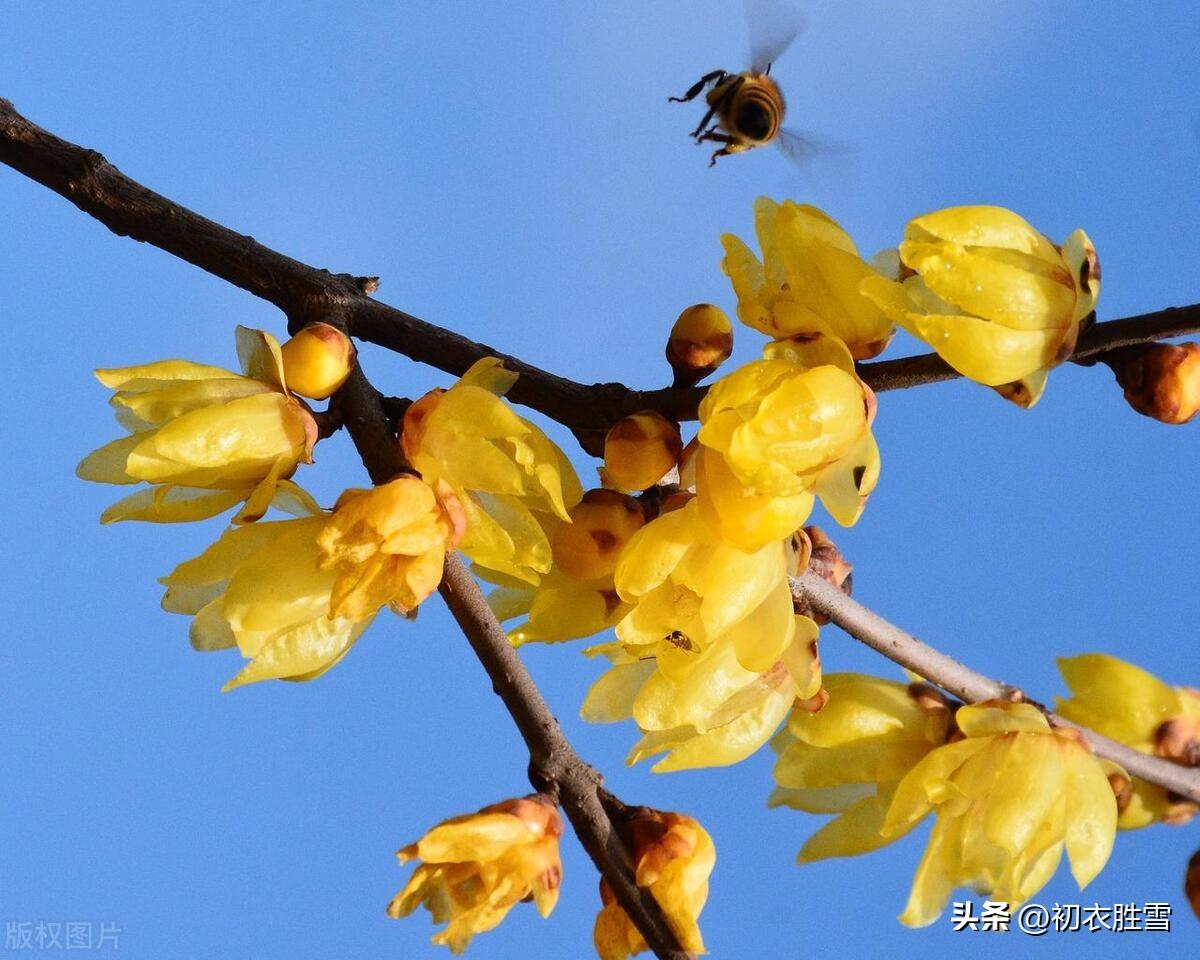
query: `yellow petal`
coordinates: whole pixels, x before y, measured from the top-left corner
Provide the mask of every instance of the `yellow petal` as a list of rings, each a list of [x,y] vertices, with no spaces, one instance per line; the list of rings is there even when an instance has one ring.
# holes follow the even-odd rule
[[[193,410],[243,397],[272,391],[270,386],[255,380],[231,375],[227,377],[172,382],[158,389],[144,390],[122,390],[113,397],[113,406],[125,409],[148,427],[157,426]]]
[[[76,468],[76,475],[82,479],[98,482],[127,485],[140,482],[138,478],[130,475],[127,471],[127,463],[129,456],[137,446],[150,436],[151,431],[144,431],[108,443],[94,451],[82,460]]]
[[[656,669],[653,659],[631,663],[614,665],[593,684],[585,698],[580,711],[581,717],[586,721],[594,723],[607,723],[620,721],[629,718],[632,714],[634,701],[643,685]]]
[[[168,485],[148,487],[118,501],[104,510],[100,520],[104,524],[129,520],[138,520],[159,523],[191,522],[210,518],[226,511],[244,500],[250,489],[208,490]]]
[[[1053,253],[1053,247],[1038,231],[1016,213],[1001,207],[980,205],[951,207],[915,218],[909,224],[910,239],[923,239],[927,235],[969,246],[1001,247],[1033,254],[1048,250]]]
[[[194,650],[201,651],[210,651],[230,649],[236,646],[236,639],[223,615],[221,598],[217,597],[206,604],[196,612],[189,629],[189,641]]]
[[[173,381],[238,378],[237,374],[224,368],[196,363],[180,359],[173,359],[128,367],[95,369],[94,374],[101,384],[108,388],[129,391],[160,389]]]
[[[235,332],[237,352],[245,376],[267,384],[285,394],[286,388],[283,363],[280,345],[274,336],[264,331],[238,325]]]
[[[989,746],[988,738],[974,738],[940,746],[928,753],[904,775],[898,786],[888,811],[882,831],[886,836],[901,835],[928,813],[932,806],[931,793],[936,795],[942,785],[965,763],[977,753]]]
[[[324,668],[340,659],[370,624],[370,620],[352,621],[322,616],[303,623],[277,635],[266,643],[255,653],[252,661],[221,689],[226,692],[238,687],[268,679],[283,678],[301,679],[320,675]]]
[[[813,814],[841,813],[866,797],[874,797],[877,785],[864,783],[839,785],[832,787],[807,789],[799,788],[775,787],[768,798],[767,807],[772,808],[783,806]]]
[[[689,738],[675,745],[666,756],[652,767],[652,771],[658,773],[715,766],[724,766],[739,762],[757,751],[771,736],[785,717],[794,699],[792,695],[775,691],[766,696],[755,710],[749,711],[734,721]]]
[[[989,256],[985,249],[975,253],[953,243],[926,243],[905,241],[900,248],[901,257],[907,265],[918,272],[926,288],[962,313],[985,318],[1017,330],[1043,330],[1049,328],[1064,328],[1071,323],[1076,299],[1075,284],[1063,265],[1050,276],[1036,268],[1024,269],[998,258]]]
[[[476,813],[455,822],[449,821],[434,828],[418,841],[418,854],[427,863],[495,860],[515,845],[531,842],[535,838],[532,831],[522,819],[511,813]]]
[[[1059,669],[1074,696],[1071,700],[1059,701],[1058,709],[1066,718],[1091,726],[1099,732],[1134,746],[1140,746],[1150,741],[1154,731],[1163,721],[1180,712],[1180,700],[1173,689],[1145,670],[1112,656],[1101,654],[1086,654],[1077,657],[1057,659]],[[1087,708],[1086,719],[1081,709]]]
[[[961,731],[968,737],[984,737],[996,734],[1019,731],[1042,733],[1049,731],[1049,724],[1044,715],[1039,709],[1027,703],[992,703],[968,704],[957,711],[955,719]]]
[[[1067,769],[1067,808],[1065,842],[1074,878],[1082,890],[1103,868],[1112,852],[1118,815],[1116,802],[1106,775],[1094,756],[1084,747],[1068,742],[1063,745]]]
[[[872,795],[863,798],[846,809],[843,813],[826,824],[806,841],[798,854],[797,862],[803,864],[835,857],[845,857],[858,855],[878,849],[894,841],[897,837],[883,837],[880,832],[891,796]]]

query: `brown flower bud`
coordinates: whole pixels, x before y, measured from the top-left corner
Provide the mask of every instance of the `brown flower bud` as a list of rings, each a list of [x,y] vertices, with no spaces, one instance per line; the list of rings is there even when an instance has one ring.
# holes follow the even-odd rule
[[[1154,734],[1155,753],[1160,757],[1185,766],[1194,767],[1200,766],[1200,718],[1188,715],[1179,715],[1165,721],[1159,725]]]
[[[603,482],[607,485],[623,491],[639,491],[647,489],[659,481],[676,466],[682,451],[682,444],[678,425],[654,411],[642,411],[617,421],[608,431],[604,444],[604,466],[601,472]]]
[[[346,381],[356,362],[356,350],[352,342],[341,330],[327,323],[317,322],[308,325],[281,346],[285,380],[290,390],[305,397],[320,400],[329,397]]]
[[[1128,807],[1134,796],[1131,779],[1118,771],[1109,774],[1107,778],[1115,798],[1119,815],[1123,813]]]
[[[1168,424],[1182,424],[1192,419],[1200,408],[1200,344],[1190,342],[1182,344],[1157,343],[1114,350],[1103,360],[1112,368],[1130,406],[1139,413]]]
[[[721,309],[711,304],[696,304],[684,310],[673,325],[667,344],[665,354],[675,374],[673,386],[678,387],[692,386],[714,371],[731,353],[733,340],[732,327],[728,317]]]
[[[554,562],[566,575],[581,582],[610,578],[614,572],[621,552],[627,542],[644,525],[645,517],[641,505],[630,496],[609,489],[593,489],[585,493],[579,503],[569,511],[572,522],[559,527],[553,536],[552,545]]]
[[[797,558],[804,555],[804,541],[807,541],[808,551],[807,569],[841,590],[848,596],[852,593],[852,566],[843,556],[830,538],[818,526],[808,526],[797,532],[795,542]],[[812,609],[805,600],[797,605],[796,613],[811,617],[819,626],[828,623],[828,618]],[[805,572],[802,568],[797,570],[797,574]]]

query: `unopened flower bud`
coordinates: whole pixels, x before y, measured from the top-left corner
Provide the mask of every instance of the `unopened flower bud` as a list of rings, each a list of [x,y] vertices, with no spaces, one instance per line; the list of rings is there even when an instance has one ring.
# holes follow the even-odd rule
[[[677,465],[682,448],[678,425],[654,411],[642,411],[617,421],[608,431],[604,445],[604,467],[601,472],[602,479],[606,485],[625,491],[641,491],[653,486]]]
[[[724,311],[711,304],[696,304],[684,310],[673,325],[667,344],[665,354],[675,374],[674,387],[692,386],[717,369],[729,356],[732,350],[733,338],[731,323]]]
[[[349,338],[340,330],[328,323],[316,322],[305,327],[281,347],[286,383],[293,392],[312,399],[321,400],[330,396],[346,381],[355,364],[356,350]]]
[[[845,559],[836,546],[820,527],[814,525],[805,527],[797,532],[797,537],[803,536],[808,542],[808,558],[806,564],[795,571],[795,575],[802,575],[806,569],[844,592],[847,596],[851,595],[853,582],[852,576],[853,566]],[[798,605],[796,612],[812,618],[818,625],[828,624],[829,619],[814,609],[805,601]],[[797,557],[803,556],[803,550],[797,550]]]
[[[1200,344],[1190,342],[1182,344],[1158,343],[1115,350],[1104,360],[1112,369],[1128,403],[1137,412],[1168,424],[1182,424],[1192,419],[1200,408]]]
[[[1196,916],[1200,919],[1200,849],[1190,859],[1185,876],[1185,894]]]
[[[577,580],[586,581],[610,578],[614,572],[622,550],[631,537],[645,524],[642,506],[633,497],[608,489],[593,489],[584,494],[580,502],[568,512],[572,523],[562,525],[555,533],[552,544],[554,563],[567,575]]]
[[[1200,717],[1185,714],[1170,718],[1159,725],[1154,734],[1155,753],[1160,757],[1185,766],[1200,767]]]
[[[1117,804],[1118,814],[1124,813],[1128,808],[1134,796],[1132,781],[1128,776],[1119,772],[1114,772],[1109,774],[1107,778],[1114,795]]]

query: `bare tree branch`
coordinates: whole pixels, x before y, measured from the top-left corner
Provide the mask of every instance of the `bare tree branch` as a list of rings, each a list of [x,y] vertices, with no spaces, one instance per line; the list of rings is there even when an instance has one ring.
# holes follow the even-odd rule
[[[992,679],[962,664],[887,621],[848,596],[841,590],[811,572],[792,580],[793,592],[852,636],[896,663],[914,672],[966,702],[975,702],[992,699],[1027,699],[1019,689]],[[1046,710],[1051,725],[1079,729],[1098,755],[1120,764],[1129,774],[1160,785],[1178,795],[1200,803],[1200,769],[1187,768],[1140,752],[1073,723]]]
[[[370,298],[379,278],[329,272],[297,261],[203,217],[131,180],[99,154],[64,140],[28,121],[6,100],[0,99],[0,161],[53,190],[118,234],[148,242],[279,306],[288,316],[320,319],[322,310],[335,315],[351,334],[458,376],[482,357],[495,355],[520,376],[508,397],[572,429],[587,452],[598,453],[604,432],[620,417],[650,408],[673,420],[694,420],[706,387],[634,390],[616,382],[586,385],[554,374]],[[1200,332],[1200,304],[1095,324],[1081,336],[1073,360],[1093,364],[1106,349]],[[859,364],[860,375],[876,391],[899,389],[958,377],[935,353]]]

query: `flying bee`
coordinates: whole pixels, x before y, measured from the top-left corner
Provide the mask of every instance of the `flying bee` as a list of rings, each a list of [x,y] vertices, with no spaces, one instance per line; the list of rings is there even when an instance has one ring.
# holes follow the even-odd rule
[[[697,143],[714,142],[722,145],[711,155],[709,166],[713,166],[719,157],[740,153],[775,142],[794,160],[801,161],[814,151],[814,144],[805,137],[781,126],[787,106],[778,84],[770,75],[771,65],[791,44],[802,26],[797,16],[786,6],[766,0],[746,0],[747,20],[751,37],[751,68],[735,75],[719,68],[704,75],[680,97],[670,97],[669,102],[691,102],[710,86],[705,97],[708,109],[691,135]]]

